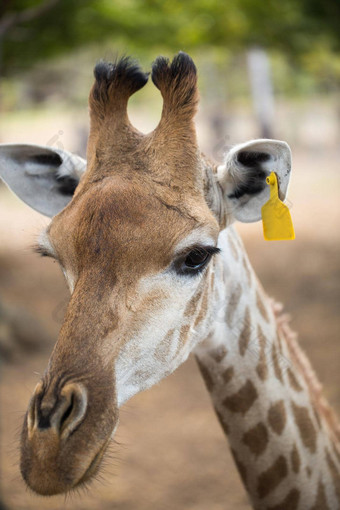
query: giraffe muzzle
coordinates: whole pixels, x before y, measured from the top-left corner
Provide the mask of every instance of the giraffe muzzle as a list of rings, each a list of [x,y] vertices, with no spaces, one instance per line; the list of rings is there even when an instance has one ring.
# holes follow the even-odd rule
[[[51,384],[47,387],[42,383],[38,384],[32,396],[24,422],[21,438],[21,472],[26,483],[32,490],[41,495],[53,495],[67,492],[89,480],[98,470],[110,440],[113,428],[119,419],[114,397],[114,387],[107,391],[111,402],[99,403],[96,397],[98,392],[90,383],[68,382],[59,389],[57,383]]]

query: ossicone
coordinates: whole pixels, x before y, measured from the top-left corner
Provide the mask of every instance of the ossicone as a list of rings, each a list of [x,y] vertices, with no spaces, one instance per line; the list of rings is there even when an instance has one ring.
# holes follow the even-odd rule
[[[163,109],[162,118],[174,114],[180,117],[184,116],[191,119],[196,111],[198,101],[197,78],[197,71],[194,63],[190,56],[183,52],[179,52],[170,63],[169,59],[162,56],[158,57],[153,64],[152,69],[152,81],[160,91],[163,97]]]
[[[129,57],[123,57],[113,62],[106,62],[102,60],[96,64],[94,71],[95,81],[90,94],[90,107],[92,113],[97,113],[101,118],[111,112],[126,111],[127,106],[127,102],[130,96],[140,89],[147,83],[149,74],[142,71],[137,63]]]

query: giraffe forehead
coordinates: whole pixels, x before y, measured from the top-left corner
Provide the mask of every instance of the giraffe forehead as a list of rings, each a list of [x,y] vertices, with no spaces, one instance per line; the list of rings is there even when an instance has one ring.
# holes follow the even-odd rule
[[[169,264],[177,247],[183,248],[187,245],[207,239],[207,233],[217,236],[215,221],[210,214],[203,199],[196,200],[179,201],[173,192],[164,193],[162,189],[147,187],[145,183],[127,182],[124,178],[110,177],[81,190],[75,197],[69,206],[53,220],[49,230],[49,238],[60,259],[66,262],[76,259],[84,264],[105,261],[106,267],[110,259],[116,265],[121,262],[125,265],[136,267],[141,264],[150,270],[154,263],[159,268]]]

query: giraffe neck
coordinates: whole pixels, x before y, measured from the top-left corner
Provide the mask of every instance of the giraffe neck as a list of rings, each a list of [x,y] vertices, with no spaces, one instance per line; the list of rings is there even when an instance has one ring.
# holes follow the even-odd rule
[[[194,350],[198,363],[220,422],[228,438],[235,461],[254,508],[278,510],[311,509],[331,509],[340,508],[340,457],[338,447],[336,422],[328,405],[320,394],[320,388],[306,358],[299,348],[285,321],[277,315],[277,307],[264,293],[249,263],[241,242],[233,229],[229,229],[222,234],[221,246],[225,257],[215,261],[215,282],[222,283],[215,293],[215,320],[209,337]]]

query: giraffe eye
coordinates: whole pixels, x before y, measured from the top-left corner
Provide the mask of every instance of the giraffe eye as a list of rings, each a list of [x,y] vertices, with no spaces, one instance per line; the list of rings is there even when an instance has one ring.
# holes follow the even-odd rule
[[[206,264],[209,258],[210,259],[211,258],[211,254],[207,251],[203,249],[199,248],[198,249],[192,250],[188,255],[185,260],[185,264],[187,268],[196,269],[201,267],[201,266]]]
[[[176,265],[176,269],[179,274],[184,274],[193,275],[197,274],[204,269],[210,260],[212,256],[220,251],[218,248],[214,247],[206,246],[208,247],[196,247],[189,252],[184,255]]]

